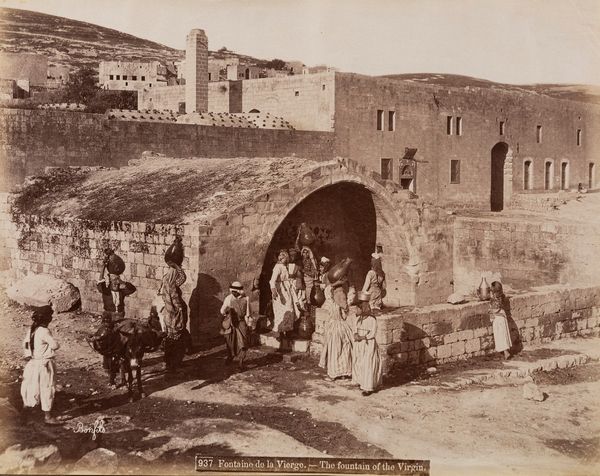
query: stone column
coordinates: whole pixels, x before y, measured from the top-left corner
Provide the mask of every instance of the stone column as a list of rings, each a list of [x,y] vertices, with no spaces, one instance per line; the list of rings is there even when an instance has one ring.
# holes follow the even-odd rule
[[[185,96],[186,102],[186,113],[200,112],[204,112],[208,111],[208,39],[203,30],[199,29],[194,29],[187,35],[186,42],[186,64],[185,62],[186,74]]]

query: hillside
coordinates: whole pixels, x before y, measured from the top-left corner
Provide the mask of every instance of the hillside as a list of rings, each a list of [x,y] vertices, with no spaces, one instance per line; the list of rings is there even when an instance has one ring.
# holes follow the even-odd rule
[[[383,77],[418,83],[438,85],[463,88],[468,86],[481,88],[500,89],[511,91],[524,92],[532,92],[549,96],[558,99],[563,99],[600,104],[600,86],[592,85],[564,84],[547,84],[515,85],[495,82],[461,75],[433,73],[411,73],[405,74],[384,75]]]
[[[183,50],[177,50],[161,44],[115,30],[88,23],[31,11],[7,8],[0,8],[0,51],[45,54],[49,59],[49,63],[68,66],[74,71],[86,65],[97,69],[99,61],[104,60],[124,59],[169,62],[183,59],[185,55]],[[241,61],[260,64],[266,61],[227,51],[227,56],[237,56]],[[222,57],[224,52],[209,52],[212,57]]]

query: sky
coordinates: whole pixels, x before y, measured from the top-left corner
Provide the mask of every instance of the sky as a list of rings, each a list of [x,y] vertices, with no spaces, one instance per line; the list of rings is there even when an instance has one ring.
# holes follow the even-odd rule
[[[224,46],[231,50],[264,59],[302,60],[306,65],[328,64],[344,71],[373,75],[401,73],[452,73],[515,84],[546,83],[583,83],[600,85],[600,0],[223,0],[0,0],[0,6],[32,10],[88,22],[115,29],[179,49],[184,49],[186,35],[191,28],[203,28],[207,34],[211,51]]]

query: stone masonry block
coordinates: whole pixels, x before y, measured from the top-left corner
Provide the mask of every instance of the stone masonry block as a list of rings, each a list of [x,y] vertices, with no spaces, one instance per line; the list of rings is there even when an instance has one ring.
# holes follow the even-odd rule
[[[452,354],[452,349],[451,344],[444,344],[446,345],[439,346],[435,349],[437,349],[437,357],[438,359],[442,359],[450,357]]]
[[[465,353],[465,342],[463,341],[459,341],[451,344],[451,356],[457,356],[461,355]]]

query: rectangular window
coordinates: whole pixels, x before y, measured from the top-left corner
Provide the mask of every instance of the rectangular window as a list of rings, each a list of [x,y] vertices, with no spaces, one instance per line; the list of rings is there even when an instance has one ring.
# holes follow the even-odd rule
[[[145,77],[143,74],[141,77],[142,82],[143,81],[145,81]]]
[[[450,183],[453,184],[459,184],[460,182],[460,160],[451,160],[450,165]]]
[[[500,135],[504,135],[505,133],[505,123],[504,121],[500,121],[500,126],[499,133]]]
[[[116,80],[120,80],[120,75],[116,75]]]
[[[456,135],[460,136],[461,134],[462,136],[462,118],[460,117],[456,117]]]
[[[537,125],[536,130],[536,139],[537,143],[542,143],[542,127],[541,125]]]
[[[114,76],[115,75],[109,75],[109,79],[112,80],[113,80]]]
[[[395,111],[389,111],[388,114],[388,131],[394,131],[395,129]]]
[[[382,179],[387,180],[393,180],[392,174],[393,174],[392,162],[392,158],[382,158],[381,161],[381,175]]]
[[[137,80],[137,76],[135,75],[133,75],[131,79],[135,81]]]
[[[212,79],[212,73],[209,72],[208,75],[208,80],[211,81]]]
[[[377,110],[377,129],[378,131],[382,131],[384,126],[383,124],[384,122],[384,111],[382,110]]]
[[[123,75],[123,80],[127,80],[128,79],[127,75]]]
[[[452,135],[453,131],[453,126],[452,128],[453,121],[453,117],[451,116],[447,116],[447,125],[446,123],[447,129],[447,135]]]
[[[577,146],[581,146],[582,140],[582,131],[581,129],[577,129],[577,137],[576,135],[577,142]]]

